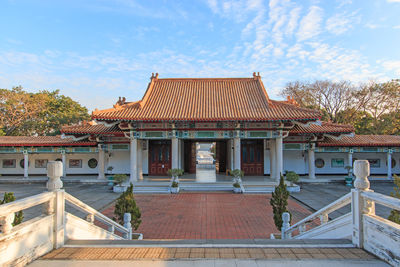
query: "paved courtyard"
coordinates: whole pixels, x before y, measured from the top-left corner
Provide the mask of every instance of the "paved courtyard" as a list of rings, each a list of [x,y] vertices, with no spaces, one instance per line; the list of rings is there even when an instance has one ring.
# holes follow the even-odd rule
[[[142,212],[142,223],[136,232],[143,233],[145,239],[246,239],[269,238],[271,233],[277,233],[278,231],[274,225],[272,209],[269,203],[271,195],[248,195],[228,193],[184,193],[175,195],[136,195],[135,199]],[[294,218],[294,222],[298,221],[310,214],[310,211],[290,198],[289,203],[289,210],[292,214]],[[114,206],[112,205],[102,213],[112,218],[113,214]]]

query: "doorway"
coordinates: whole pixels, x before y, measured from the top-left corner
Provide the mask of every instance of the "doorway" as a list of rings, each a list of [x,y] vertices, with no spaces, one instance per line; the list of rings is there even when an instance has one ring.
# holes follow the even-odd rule
[[[161,141],[150,141],[149,144],[149,175],[167,175],[168,170],[171,168],[171,141],[169,140],[163,140]]]

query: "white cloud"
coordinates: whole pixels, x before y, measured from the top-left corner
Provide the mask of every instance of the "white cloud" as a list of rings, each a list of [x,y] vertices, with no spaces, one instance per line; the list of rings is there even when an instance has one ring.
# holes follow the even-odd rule
[[[322,21],[323,11],[322,9],[316,6],[311,6],[307,15],[301,20],[299,30],[297,33],[297,37],[299,41],[303,41],[311,38],[321,33],[321,25]]]
[[[347,12],[343,12],[343,13],[333,15],[333,16],[327,19],[326,24],[326,29],[330,32],[336,35],[339,35],[353,28],[356,23],[357,25],[360,21],[360,18],[358,17],[356,12],[355,12],[348,14]]]
[[[400,0],[387,0],[387,2],[392,3],[400,3]]]
[[[389,71],[393,71],[395,74],[400,76],[400,60],[387,60],[389,61],[384,61],[381,63],[384,68]]]
[[[393,26],[393,29],[400,29],[400,25],[395,25],[397,26]]]

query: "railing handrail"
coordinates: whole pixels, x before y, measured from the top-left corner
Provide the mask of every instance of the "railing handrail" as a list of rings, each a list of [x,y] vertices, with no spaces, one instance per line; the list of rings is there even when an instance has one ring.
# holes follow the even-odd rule
[[[44,192],[39,194],[16,200],[12,202],[0,205],[0,217],[26,209],[42,204],[48,202],[54,198],[54,192]]]
[[[308,216],[302,220],[291,226],[286,230],[286,233],[290,233],[292,232],[298,227],[314,219],[323,214],[328,214],[347,205],[351,203],[351,193],[347,193],[347,194],[343,196],[335,201]]]
[[[395,198],[390,196],[384,195],[383,194],[371,191],[363,191],[362,193],[361,191],[361,196],[370,200],[376,201],[374,202],[382,205],[396,210],[400,210],[400,199]]]
[[[86,204],[80,200],[71,195],[67,193],[65,193],[65,200],[82,211],[93,215],[99,219],[101,221],[107,224],[109,224],[113,226],[123,233],[129,233],[130,231],[129,229],[123,226],[109,218],[95,209]]]

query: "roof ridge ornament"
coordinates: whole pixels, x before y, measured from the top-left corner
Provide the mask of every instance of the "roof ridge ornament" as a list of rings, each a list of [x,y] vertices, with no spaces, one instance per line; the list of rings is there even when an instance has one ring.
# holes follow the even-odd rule
[[[152,77],[151,75],[150,80],[156,79],[157,81],[159,74],[157,73],[152,73]]]
[[[256,79],[261,79],[260,72],[253,72],[253,78]]]

